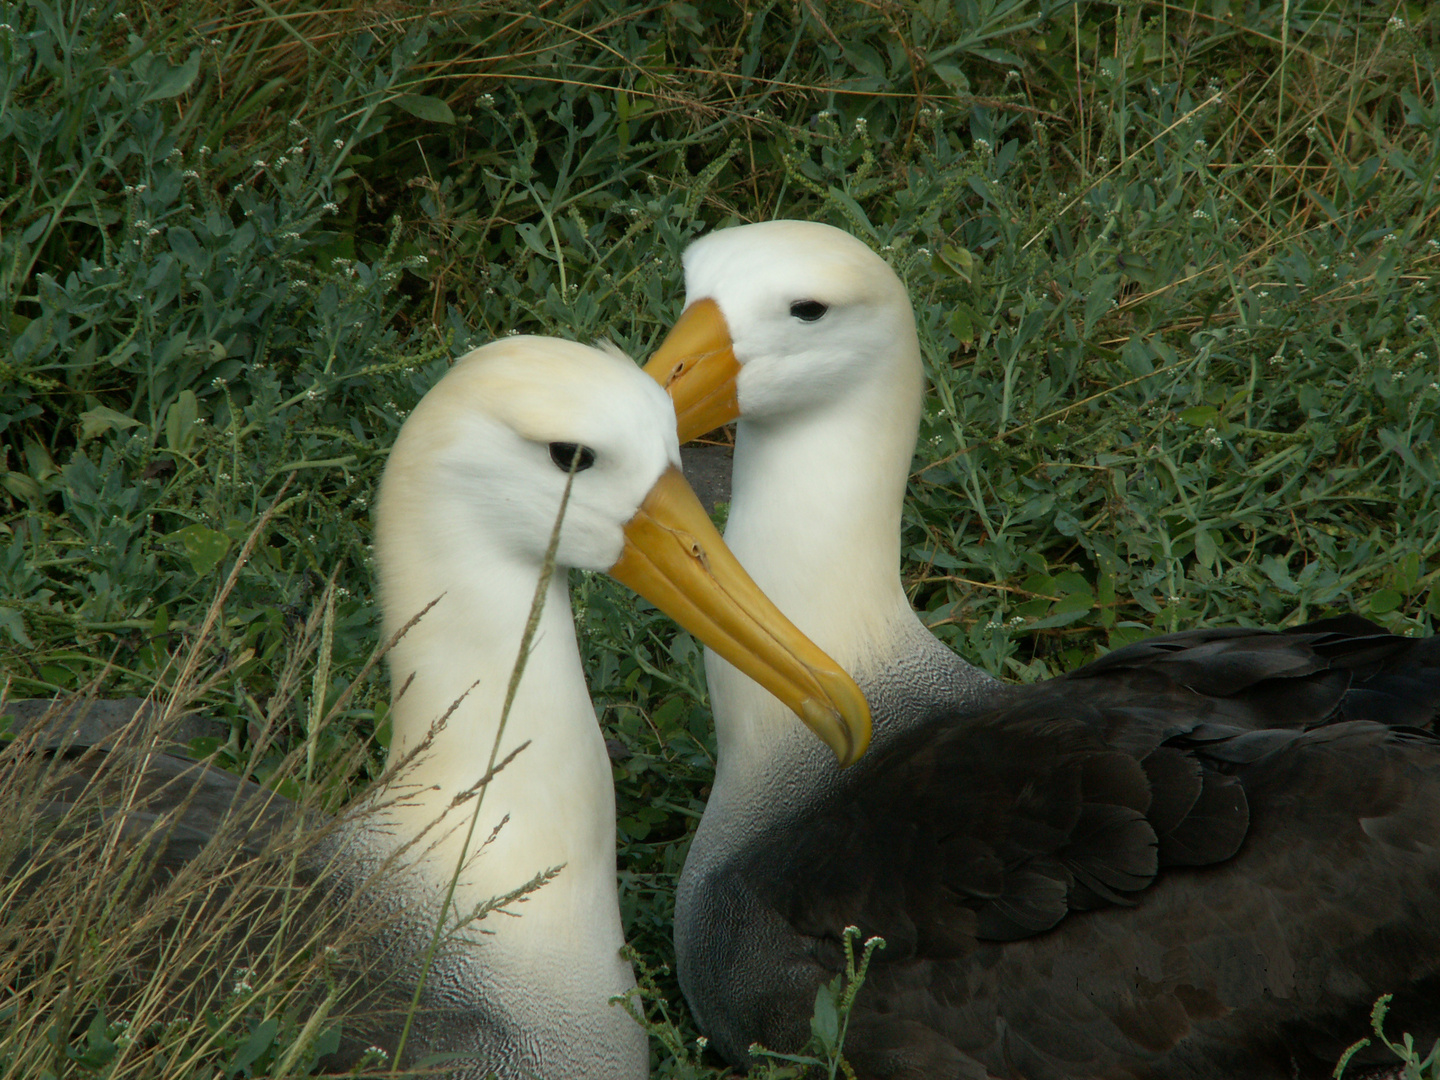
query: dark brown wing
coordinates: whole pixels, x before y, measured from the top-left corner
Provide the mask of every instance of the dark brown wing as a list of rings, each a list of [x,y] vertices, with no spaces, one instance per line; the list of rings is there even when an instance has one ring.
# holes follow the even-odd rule
[[[1185,1077],[1326,1075],[1380,993],[1395,992],[1431,1010],[1420,1027],[1433,1036],[1440,1003],[1440,922],[1432,914],[1440,884],[1440,740],[1429,730],[1440,707],[1440,639],[1414,641],[1380,633],[1361,620],[1334,620],[1288,633],[1195,631],[1130,646],[1067,678],[1008,692],[1002,705],[981,716],[946,716],[894,745],[815,812],[749,846],[721,876],[757,927],[773,912],[792,936],[763,931],[781,970],[735,1014],[767,1045],[803,1042],[815,987],[841,969],[840,936],[848,925],[885,938],[853,1017],[846,1054],[866,1076]]]

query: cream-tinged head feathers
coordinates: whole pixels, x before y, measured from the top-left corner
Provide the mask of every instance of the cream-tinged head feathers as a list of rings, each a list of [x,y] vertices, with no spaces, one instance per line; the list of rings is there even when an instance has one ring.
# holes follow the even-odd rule
[[[557,553],[558,565],[604,571],[620,556],[624,526],[662,472],[679,461],[672,406],[662,391],[640,379],[632,361],[612,353],[557,339],[516,336],[495,342],[465,355],[416,407],[397,439],[382,486],[382,506],[403,515],[403,505],[417,500],[445,505],[448,526],[461,536],[437,538],[449,543],[472,531],[491,551],[538,563],[543,558],[567,480],[569,461],[565,444],[579,448],[581,471],[576,472]],[[382,545],[387,524],[383,512],[378,526]]]
[[[703,298],[714,299],[724,316],[741,370],[737,397],[743,418],[757,422],[806,410],[854,394],[864,394],[876,380],[888,382],[886,400],[909,397],[918,410],[922,373],[910,304],[903,284],[884,261],[861,241],[834,227],[806,221],[771,221],[716,231],[691,244],[684,256],[687,304]]]

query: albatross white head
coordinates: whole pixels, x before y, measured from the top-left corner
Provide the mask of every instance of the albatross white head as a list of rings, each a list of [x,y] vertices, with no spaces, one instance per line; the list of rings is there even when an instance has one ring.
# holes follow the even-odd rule
[[[811,723],[841,743],[869,736],[863,697],[844,673],[782,618],[731,557],[679,473],[674,410],[661,389],[624,357],[562,341],[515,336],[485,347],[460,360],[417,406],[398,436],[377,499],[375,549],[387,637],[434,603],[388,655],[394,688],[392,762],[419,748],[396,782],[404,796],[386,807],[363,841],[381,856],[421,837],[402,857],[413,866],[414,894],[397,901],[416,911],[416,940],[423,940],[457,865],[464,863],[453,903],[458,917],[558,866],[556,877],[509,910],[519,918],[492,918],[437,964],[426,998],[446,1015],[420,1032],[425,1050],[475,1054],[464,1075],[630,1077],[646,1074],[644,1033],[607,1000],[634,984],[623,959],[615,874],[614,811],[608,758],[585,687],[570,609],[565,567],[609,571],[762,681]],[[499,720],[567,482],[571,486],[544,606],[503,733]],[[494,747],[499,761],[520,752],[476,795]]]
[[[646,368],[675,399],[682,442],[738,418],[731,506],[725,541],[780,609],[870,690],[865,675],[884,670],[895,655],[939,648],[911,611],[899,578],[901,512],[922,406],[924,371],[909,300],[903,284],[883,259],[854,237],[824,224],[775,220],[718,231],[696,241],[684,254],[687,309]],[[795,725],[722,662],[706,664],[721,746],[720,772],[761,770]]]

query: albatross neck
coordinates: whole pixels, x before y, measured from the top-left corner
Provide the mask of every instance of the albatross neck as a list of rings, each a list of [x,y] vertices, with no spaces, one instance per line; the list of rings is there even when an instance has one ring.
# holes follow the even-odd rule
[[[392,762],[418,746],[441,717],[448,717],[397,780],[406,797],[394,810],[407,834],[416,835],[442,813],[445,824],[428,835],[426,863],[447,877],[457,863],[475,803],[468,794],[484,774],[499,733],[497,764],[518,749],[518,755],[487,784],[470,854],[500,826],[475,869],[477,900],[505,891],[554,866],[565,865],[563,873],[534,897],[533,908],[552,907],[548,893],[571,894],[566,879],[594,875],[613,884],[613,806],[608,759],[583,679],[564,570],[556,574],[548,588],[545,605],[503,733],[498,729],[539,569],[506,564],[506,559],[491,559],[444,584],[409,582],[411,600],[392,603],[398,615],[418,611],[434,595],[442,598],[390,653],[393,686],[410,684],[392,705]]]
[[[862,674],[884,665],[889,654],[915,633],[925,634],[905,597],[900,578],[900,532],[903,503],[920,414],[923,374],[917,347],[914,353],[875,366],[876,375],[838,399],[801,413],[743,418],[738,426],[726,542],[762,589],[798,628],[864,684]],[[777,743],[799,737],[798,721],[779,703],[719,658],[707,654],[707,670],[719,740],[718,785],[728,772],[761,769]]]

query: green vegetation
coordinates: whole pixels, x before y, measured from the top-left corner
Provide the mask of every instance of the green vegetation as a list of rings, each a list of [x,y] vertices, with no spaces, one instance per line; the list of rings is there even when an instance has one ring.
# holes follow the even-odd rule
[[[1437,19],[1426,5],[1217,0],[1187,5],[915,0],[892,4],[557,3],[328,9],[305,0],[143,6],[0,0],[0,661],[9,698],[81,691],[152,694],[227,720],[224,762],[333,807],[379,773],[387,732],[384,675],[364,665],[376,643],[367,504],[398,424],[455,354],[511,330],[613,340],[643,358],[681,306],[680,251],[710,227],[782,215],[846,227],[884,252],[910,286],[932,382],[903,536],[907,582],[934,630],[976,663],[1015,680],[1042,679],[1143,634],[1197,623],[1285,624],[1352,609],[1403,633],[1431,634],[1440,615],[1440,219]],[[674,883],[706,794],[715,751],[697,646],[604,578],[573,582],[590,685],[616,758],[625,925],[676,1028],[654,1051],[661,1074],[708,1075],[667,962]],[[45,1035],[72,1075],[163,1075],[155,1060],[107,1056],[135,1003],[92,996],[65,1006],[91,1026]],[[208,1066],[229,1076],[280,1065],[302,1027],[276,998]],[[206,635],[201,625],[264,511],[274,512]],[[5,960],[0,985],[17,1005],[20,969]]]

